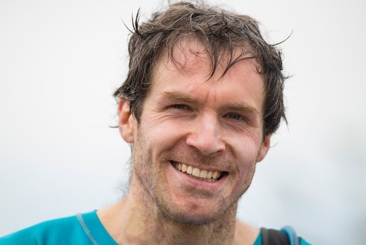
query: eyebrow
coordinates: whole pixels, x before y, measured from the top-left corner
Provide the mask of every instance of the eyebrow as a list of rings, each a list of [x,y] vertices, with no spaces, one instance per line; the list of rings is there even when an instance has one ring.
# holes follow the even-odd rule
[[[188,95],[182,93],[177,91],[166,91],[162,93],[162,96],[168,99],[175,100],[183,101],[189,103],[193,103],[197,102],[197,100]],[[238,103],[230,103],[226,105],[225,104],[224,108],[229,110],[238,111],[249,113],[253,113],[257,115],[258,116],[260,116],[260,114],[257,110],[257,109],[249,105]]]
[[[227,108],[230,110],[237,111],[241,111],[249,113],[253,113],[257,115],[258,116],[260,116],[260,113],[255,108],[251,106],[238,103],[234,103],[230,104],[224,107]]]
[[[162,93],[163,97],[169,99],[175,100],[179,100],[191,103],[193,103],[197,101],[190,96],[179,92],[173,91],[166,91]]]

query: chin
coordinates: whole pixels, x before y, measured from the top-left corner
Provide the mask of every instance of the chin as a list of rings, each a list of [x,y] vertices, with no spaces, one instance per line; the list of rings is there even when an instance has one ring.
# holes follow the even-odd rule
[[[167,214],[167,215],[170,219],[182,224],[191,225],[205,225],[213,222],[217,220],[218,218],[218,216],[199,215],[193,215],[175,214]]]
[[[179,207],[172,205],[162,207],[161,205],[159,208],[163,216],[168,219],[178,223],[190,225],[203,225],[211,223],[221,218],[227,211],[222,210],[221,211],[222,207],[217,210],[213,210],[207,207],[204,208],[191,206],[190,208]]]

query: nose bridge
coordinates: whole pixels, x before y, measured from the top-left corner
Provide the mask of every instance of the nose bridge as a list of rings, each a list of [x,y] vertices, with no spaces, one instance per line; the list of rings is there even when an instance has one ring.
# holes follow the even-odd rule
[[[210,155],[221,151],[224,149],[224,145],[221,139],[221,133],[220,124],[216,113],[211,113],[207,112],[203,113],[196,118],[195,123],[193,130],[187,139],[187,144],[193,146],[199,150],[205,155]]]
[[[215,115],[212,115],[208,113],[203,115],[202,116],[200,121],[201,126],[200,130],[202,131],[203,136],[207,137],[208,138],[213,138],[211,139],[217,141],[219,137],[219,132],[217,119]]]

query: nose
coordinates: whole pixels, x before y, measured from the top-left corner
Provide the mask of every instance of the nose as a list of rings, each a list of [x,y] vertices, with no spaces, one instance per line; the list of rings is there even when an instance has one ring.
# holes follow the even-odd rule
[[[186,139],[186,144],[194,147],[199,150],[202,154],[207,156],[222,152],[225,150],[225,144],[221,136],[220,122],[218,120],[215,115],[200,115],[195,120],[194,125],[192,125],[192,129]]]

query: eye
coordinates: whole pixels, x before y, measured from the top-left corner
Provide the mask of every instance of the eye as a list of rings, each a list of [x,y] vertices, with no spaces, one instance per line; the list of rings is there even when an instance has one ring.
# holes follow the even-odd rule
[[[170,106],[171,108],[183,110],[188,110],[191,108],[189,106],[182,104],[174,104]]]
[[[224,116],[225,117],[233,120],[242,121],[247,121],[245,117],[241,116],[240,114],[234,113],[229,113]]]

